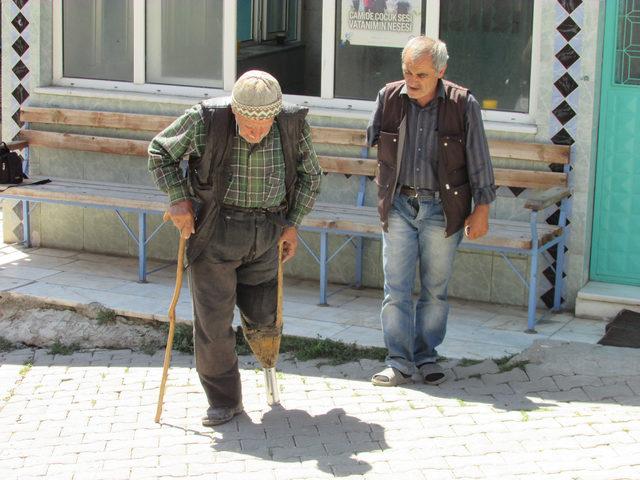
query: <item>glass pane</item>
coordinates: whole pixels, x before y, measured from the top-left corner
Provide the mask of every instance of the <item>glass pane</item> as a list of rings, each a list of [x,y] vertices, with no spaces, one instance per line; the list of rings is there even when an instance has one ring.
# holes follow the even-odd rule
[[[516,112],[528,112],[530,103],[529,94],[530,89],[533,4],[532,0],[441,0],[440,33],[441,39],[446,42],[450,58],[446,78],[470,88],[484,109],[493,109]]]
[[[147,40],[146,47],[146,82],[153,83],[210,87],[222,87],[222,24],[223,0],[216,0],[147,0],[146,9]]]
[[[240,43],[237,56],[237,76],[241,75],[248,70],[257,69],[267,71],[277,78],[284,94],[320,96],[320,78],[322,51],[322,8],[323,2],[316,0],[289,0],[287,6],[291,25],[300,25],[296,40],[287,42],[280,41],[279,37],[260,43]]]
[[[63,0],[63,76],[68,77],[124,81],[133,81],[133,0]]]
[[[253,0],[237,0],[237,39],[239,42],[251,40],[253,39]]]
[[[298,32],[297,33],[298,26],[298,22],[299,0],[288,0],[288,9],[287,20],[288,24],[287,29],[287,40],[293,41],[297,40]]]
[[[619,84],[632,85],[640,85],[640,0],[619,0],[618,33],[616,51],[615,82]]]
[[[267,34],[279,32],[284,32],[286,28],[285,16],[286,12],[286,0],[267,0],[267,9],[266,13],[267,19]]]
[[[334,97],[339,98],[374,100],[377,93],[386,83],[401,79],[401,52],[404,45],[413,33],[419,34],[421,27],[424,23],[425,15],[421,0],[397,1],[361,0],[339,0],[336,7],[336,36]],[[341,22],[344,15],[349,24]],[[379,46],[387,41],[390,46]]]

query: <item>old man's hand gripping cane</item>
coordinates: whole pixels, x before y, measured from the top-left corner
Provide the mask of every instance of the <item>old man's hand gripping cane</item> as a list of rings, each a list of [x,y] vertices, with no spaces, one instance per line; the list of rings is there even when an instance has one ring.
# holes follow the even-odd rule
[[[278,250],[277,296],[277,307],[275,329],[279,334],[273,336],[261,335],[258,333],[253,333],[249,336],[245,330],[245,338],[255,356],[261,364],[263,368],[265,376],[265,385],[268,405],[272,405],[280,403],[276,374],[276,363],[278,358],[281,340],[281,335],[283,322],[282,318],[283,302],[283,268],[282,264],[283,250],[283,244],[280,242]]]
[[[180,235],[177,262],[176,281],[173,295],[168,313],[169,319],[169,331],[167,341],[163,366],[163,370],[157,407],[155,419],[155,423],[159,423],[163,405],[163,400],[171,357],[173,340],[175,329],[175,320],[176,322],[175,310],[179,297],[182,284],[183,270],[183,260],[185,249],[186,239]],[[165,213],[165,221],[168,219]]]

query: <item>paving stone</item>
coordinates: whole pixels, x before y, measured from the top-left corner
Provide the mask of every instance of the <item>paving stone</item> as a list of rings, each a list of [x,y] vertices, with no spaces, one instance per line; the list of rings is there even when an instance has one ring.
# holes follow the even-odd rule
[[[509,382],[510,387],[518,394],[524,394],[538,392],[554,392],[559,390],[557,386],[551,377],[545,377],[535,381],[527,381],[521,382],[515,381]]]
[[[602,380],[598,377],[594,376],[582,375],[554,375],[553,378],[556,384],[562,391],[569,390],[573,389],[577,387],[592,386],[602,386],[603,384]]]
[[[525,372],[518,368],[514,368],[514,369],[506,372],[494,374],[486,374],[481,376],[483,382],[487,385],[495,385],[503,383],[520,382],[525,382],[529,380]]]
[[[454,366],[452,369],[453,372],[458,379],[466,378],[478,375],[489,374],[495,374],[499,373],[499,368],[493,360],[488,359],[474,365],[464,366]]]
[[[616,397],[631,397],[635,395],[628,385],[623,383],[619,384],[608,385],[600,387],[588,386],[583,387],[583,389],[589,398],[593,401],[599,401]]]

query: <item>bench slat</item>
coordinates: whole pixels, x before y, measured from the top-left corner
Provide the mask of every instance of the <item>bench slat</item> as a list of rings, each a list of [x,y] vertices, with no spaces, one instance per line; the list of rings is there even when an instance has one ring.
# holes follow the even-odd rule
[[[567,186],[567,174],[563,172],[540,171],[494,168],[495,183],[499,186],[506,186],[523,188],[546,189],[552,187]]]
[[[140,156],[147,156],[148,140],[135,140],[65,133],[49,132],[33,130],[24,130],[19,133],[19,138],[28,141],[30,145],[52,148],[87,151],[110,154]],[[551,172],[495,168],[494,172],[497,186],[545,189],[551,187],[561,187],[567,185],[567,174],[562,172]],[[345,157],[319,156],[320,164],[325,172],[336,173],[374,176],[378,162],[374,159],[364,159]]]
[[[124,129],[128,130],[158,132],[167,127],[176,117],[171,116],[83,110],[55,108],[23,107],[21,111],[21,120],[27,122],[60,124],[95,127]],[[488,140],[491,157],[524,160],[547,163],[569,164],[570,146],[491,139]],[[356,146],[361,147],[366,145],[366,131],[362,129],[323,127],[315,127],[311,128],[313,141],[319,143]]]
[[[570,157],[570,146],[492,139],[488,140],[491,157],[510,159],[525,160],[546,163],[568,164]],[[313,141],[318,143],[339,144],[357,146],[361,147],[366,145],[366,131],[362,129],[312,127],[312,133]]]
[[[362,159],[350,157],[340,157],[320,155],[319,154],[318,159],[323,171],[328,173],[349,174],[373,176],[375,175],[377,166],[377,161],[372,159]]]
[[[168,205],[168,198],[162,191],[148,187],[141,187],[137,185],[112,184],[105,182],[91,182],[79,180],[71,180],[55,178],[51,178],[51,183],[40,185],[33,185],[15,186],[3,192],[7,196],[13,196],[36,200],[41,199],[54,200],[60,202],[94,205],[102,205],[115,208],[127,208],[161,212],[165,211]]]
[[[565,187],[567,184],[567,174],[562,172],[540,171],[494,168],[495,181],[497,186],[507,186],[525,188],[546,189],[552,187]],[[342,157],[325,156],[321,155],[319,157],[319,162],[324,171],[328,173],[349,174],[375,176],[377,165],[377,161],[373,159],[361,159]]]
[[[302,223],[303,227],[328,228],[367,234],[381,234],[381,228],[376,207],[360,207],[317,202],[311,213],[305,217]],[[478,245],[524,249],[531,249],[530,223],[507,220],[490,219],[490,226],[488,234],[480,239],[472,241],[464,238],[462,244],[467,246]],[[561,227],[540,223],[537,226],[539,242],[544,243],[561,234]]]
[[[510,141],[492,139],[488,140],[490,153],[492,157],[500,158],[524,160],[547,163],[568,164],[569,162],[570,147],[564,145],[542,144]]]
[[[113,128],[137,131],[144,131],[159,132],[165,128],[174,121],[176,117],[168,116],[96,111],[32,107],[22,107],[20,115],[21,120],[25,122],[57,124],[95,127],[100,128]]]
[[[311,129],[313,143],[321,143],[345,145],[357,146],[360,147],[365,146],[366,140],[366,134],[365,130],[341,128],[319,127],[314,126]]]
[[[150,141],[142,140],[136,140],[65,133],[49,132],[34,130],[21,130],[18,136],[20,139],[25,140],[31,145],[60,149],[86,151],[120,155],[147,156],[147,149]]]

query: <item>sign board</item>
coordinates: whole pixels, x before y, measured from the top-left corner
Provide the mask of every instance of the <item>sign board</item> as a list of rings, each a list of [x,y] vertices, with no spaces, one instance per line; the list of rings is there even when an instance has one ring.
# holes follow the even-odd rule
[[[342,0],[341,25],[341,42],[353,45],[359,45],[402,48],[410,38],[421,35],[421,18],[422,0]]]

